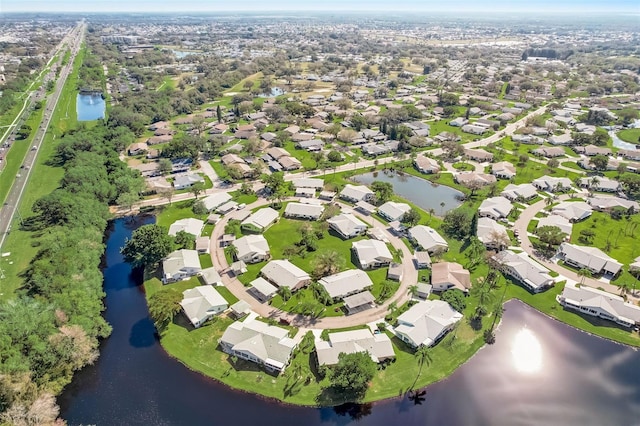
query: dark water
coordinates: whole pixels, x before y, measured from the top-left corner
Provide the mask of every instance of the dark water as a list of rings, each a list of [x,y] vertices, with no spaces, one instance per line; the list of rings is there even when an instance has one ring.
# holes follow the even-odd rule
[[[99,95],[84,95],[78,94],[76,102],[77,116],[78,121],[91,121],[104,118],[106,104],[104,99]]]
[[[464,194],[452,188],[445,185],[434,185],[430,181],[406,174],[399,174],[392,172],[371,172],[354,176],[353,179],[360,183],[368,185],[375,181],[379,181],[391,183],[396,194],[414,203],[426,211],[433,208],[436,215],[441,215],[452,209],[456,208],[463,203],[456,198]],[[444,207],[440,204],[444,202]]]
[[[166,355],[155,338],[138,277],[132,277],[130,267],[123,262],[118,250],[135,227],[153,221],[149,217],[133,223],[117,220],[110,230],[107,246],[105,280],[107,319],[113,326],[113,335],[101,346],[101,356],[95,365],[81,371],[59,399],[63,416],[70,424],[123,425],[342,425],[354,423],[361,425],[598,425],[640,425],[640,352],[591,336],[554,321],[517,301],[507,303],[503,322],[497,331],[497,344],[485,348],[447,379],[429,387],[419,405],[408,399],[386,401],[371,406],[316,409],[280,405],[229,389],[190,371]],[[539,371],[529,371],[531,366],[539,366]]]

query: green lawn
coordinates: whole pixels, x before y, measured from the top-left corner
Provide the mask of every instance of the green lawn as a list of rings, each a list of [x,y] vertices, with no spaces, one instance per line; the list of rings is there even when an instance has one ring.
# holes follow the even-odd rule
[[[16,175],[19,171],[24,159],[32,144],[33,139],[44,113],[44,108],[32,112],[26,122],[33,130],[30,136],[25,140],[18,140],[12,144],[5,158],[5,165],[0,175],[0,203],[4,202],[10,190]]]
[[[637,244],[637,239],[640,235],[640,231],[636,229],[640,223],[640,218],[636,214],[629,219],[624,219],[616,220],[611,218],[609,214],[594,211],[590,217],[583,221],[574,224],[571,239],[574,244],[587,245],[598,248],[625,265],[629,265],[636,257],[640,256],[640,245]],[[623,268],[623,271],[612,283],[629,282],[636,282],[635,278]],[[589,241],[580,240],[580,230],[589,229],[595,232],[593,239]]]
[[[617,136],[624,141],[635,144],[640,143],[640,128],[636,128],[632,129],[624,129],[617,133]]]
[[[198,216],[192,212],[192,207],[195,200],[190,200],[182,201],[156,207],[157,217],[157,224],[167,228],[177,220],[187,218],[195,218],[205,220],[208,214]]]
[[[18,210],[23,219],[32,216],[31,208],[35,201],[56,189],[64,173],[62,168],[49,166],[47,163],[53,154],[62,134],[77,124],[75,102],[76,104],[76,84],[78,72],[84,53],[84,48],[79,52],[74,61],[74,66],[61,93],[57,106],[52,116],[51,124],[38,153],[38,156],[34,164]],[[38,250],[38,238],[46,234],[27,232],[19,229],[19,219],[15,218],[8,235],[2,248],[3,253],[12,253],[13,255],[3,257],[0,264],[4,272],[5,278],[0,281],[0,300],[6,300],[12,298],[16,289],[20,287],[23,281],[20,275],[28,266]]]
[[[562,292],[565,284],[558,284],[552,288],[544,292],[533,295],[522,287],[516,284],[512,284],[507,286],[505,300],[516,298],[533,307],[543,313],[551,317],[569,325],[601,337],[634,346],[640,346],[640,338],[637,333],[632,333],[626,329],[619,327],[614,323],[601,319],[580,314],[570,310],[566,310],[555,300],[556,296]]]

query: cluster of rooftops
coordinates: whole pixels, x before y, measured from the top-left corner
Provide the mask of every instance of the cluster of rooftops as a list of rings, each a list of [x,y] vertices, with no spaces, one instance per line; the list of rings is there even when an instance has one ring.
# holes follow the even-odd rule
[[[447,303],[437,300],[425,300],[431,291],[444,291],[454,287],[466,293],[472,285],[469,271],[456,262],[432,262],[430,257],[448,250],[448,242],[434,229],[422,224],[407,229],[398,223],[411,207],[405,203],[389,202],[377,207],[371,205],[374,194],[367,186],[347,184],[337,196],[353,205],[327,220],[330,228],[344,240],[367,234],[375,238],[354,240],[351,247],[360,269],[350,269],[320,278],[318,282],[334,302],[343,301],[347,315],[375,307],[375,299],[370,290],[374,286],[366,270],[389,266],[389,278],[401,280],[403,265],[396,265],[383,234],[373,233],[368,224],[360,218],[375,211],[389,223],[389,230],[409,240],[414,246],[414,265],[418,268],[431,268],[431,284],[419,283],[418,302],[398,317],[397,325],[388,329],[411,347],[432,346],[463,317]],[[207,237],[199,236],[204,222],[194,218],[177,221],[168,231],[173,235],[182,230],[208,241],[199,243],[199,250],[179,250],[172,253],[163,261],[163,276],[166,284],[196,275],[202,276],[205,285],[184,291],[182,309],[195,328],[199,327],[211,317],[227,310],[240,318],[227,329],[220,340],[220,346],[225,352],[260,364],[272,371],[280,372],[285,369],[299,340],[291,337],[288,330],[261,321],[244,300],[230,306],[215,288],[223,282],[215,268],[201,269],[198,253],[208,252],[210,244]],[[509,237],[501,220],[508,217],[513,207],[512,200],[532,199],[538,195],[538,189],[553,192],[572,184],[560,178],[545,177],[524,185],[507,185],[501,195],[484,200],[479,207],[478,237],[485,246],[498,252],[492,259],[502,266],[503,271],[535,294],[556,283],[548,269],[518,250],[508,248]],[[246,264],[267,261],[257,278],[250,282],[249,293],[262,302],[267,302],[284,286],[294,293],[312,282],[310,274],[286,259],[271,259],[269,243],[261,233],[280,219],[280,213],[269,207],[263,207],[247,215],[241,222],[242,229],[250,233],[239,238],[226,236],[219,242],[223,246],[231,244],[235,247],[236,261],[230,268],[236,276],[246,271]],[[337,362],[339,353],[366,352],[378,363],[394,357],[393,347],[387,335],[372,327],[345,332],[329,333],[328,341],[315,336],[318,365],[332,365]],[[640,324],[640,309],[617,296],[587,287],[568,283],[557,301],[565,307],[607,319],[628,327]],[[319,220],[328,202],[332,202],[336,194],[324,192],[322,179],[303,178],[293,182],[297,192],[302,189],[299,201],[288,203],[283,213],[286,218]],[[622,265],[598,249],[566,243],[561,244],[559,253],[567,264],[589,270],[595,274],[618,274]],[[599,199],[612,197],[593,197],[587,202],[566,202],[555,205],[549,216],[540,220],[540,226],[551,224],[570,231],[571,223],[586,218],[593,209],[606,208]],[[227,193],[216,193],[202,200],[209,211],[223,214],[232,200]],[[214,224],[220,217],[213,213],[207,220]]]

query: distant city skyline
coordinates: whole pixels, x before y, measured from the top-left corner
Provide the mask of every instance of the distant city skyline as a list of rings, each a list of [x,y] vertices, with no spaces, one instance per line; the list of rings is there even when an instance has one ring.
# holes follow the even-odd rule
[[[607,12],[616,13],[640,13],[640,2],[636,0],[614,0],[606,2],[599,0],[541,0],[534,2],[507,0],[478,1],[458,0],[453,7],[448,3],[431,0],[328,0],[317,2],[294,0],[246,0],[239,2],[184,0],[60,0],[56,1],[46,0],[0,0],[0,13],[21,12],[137,12],[160,13],[164,12],[177,13],[197,12],[268,11],[395,11],[399,12],[414,11],[426,12],[430,11],[458,13],[471,12],[502,13],[533,11],[542,13],[569,12],[582,14]]]

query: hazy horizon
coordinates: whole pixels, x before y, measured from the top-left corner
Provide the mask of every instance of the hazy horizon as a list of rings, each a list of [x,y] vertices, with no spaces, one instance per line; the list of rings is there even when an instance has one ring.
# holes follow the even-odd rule
[[[179,2],[166,0],[96,0],[92,1],[80,0],[63,0],[57,1],[35,0],[0,0],[0,13],[25,12],[82,12],[86,13],[107,12],[138,12],[167,13],[220,12],[316,11],[375,12],[385,11],[398,12],[437,12],[460,13],[479,12],[499,14],[525,12],[537,12],[542,14],[561,13],[587,14],[608,12],[612,14],[623,13],[640,14],[640,3],[635,0],[613,0],[609,2],[590,0],[541,0],[535,3],[502,0],[484,1],[458,0],[455,7],[431,0],[397,0],[393,2],[381,0],[327,0],[320,2],[303,2],[291,0],[260,1],[256,0],[246,0],[240,3],[216,2],[212,4],[205,4],[201,1],[193,0],[183,0]]]

